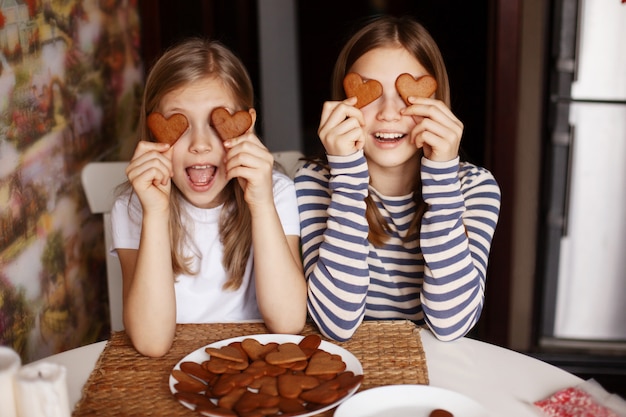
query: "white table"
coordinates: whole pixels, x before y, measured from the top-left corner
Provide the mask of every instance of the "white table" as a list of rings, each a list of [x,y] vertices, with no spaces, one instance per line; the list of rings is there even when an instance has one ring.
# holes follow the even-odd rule
[[[488,409],[493,417],[511,416],[520,417],[537,417],[538,415],[531,405],[535,401],[547,397],[560,389],[581,384],[583,380],[554,366],[528,356],[490,344],[466,338],[451,342],[440,342],[429,331],[423,330],[420,333],[427,360],[430,385],[452,390],[472,398]],[[51,356],[41,360],[62,364],[67,368],[68,386],[71,408],[77,403],[81,396],[81,391],[107,342],[99,342]]]

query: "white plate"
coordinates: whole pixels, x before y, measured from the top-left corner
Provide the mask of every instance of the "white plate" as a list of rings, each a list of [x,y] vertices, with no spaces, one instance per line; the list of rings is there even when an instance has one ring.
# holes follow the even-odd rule
[[[390,385],[370,389],[357,393],[341,404],[335,412],[333,417],[381,417],[385,416],[402,417],[428,417],[431,412],[436,409],[443,409],[453,414],[454,417],[483,417],[489,414],[487,410],[474,400],[461,394],[441,388],[423,385]]]
[[[179,361],[173,369],[180,369],[180,363],[189,361],[198,363],[202,363],[210,358],[209,354],[205,352],[206,347],[220,348],[234,342],[239,342],[249,338],[254,339],[263,344],[274,342],[281,344],[289,342],[296,343],[300,342],[304,336],[297,335],[275,334],[257,334],[237,337],[220,341],[207,345],[192,352]],[[359,360],[350,352],[334,344],[322,340],[319,348],[329,353],[340,355],[346,364],[346,371],[351,371],[356,375],[363,374],[363,369]],[[315,411],[296,415],[299,417],[304,417],[313,416],[335,407],[339,404],[346,400],[356,392],[360,386],[360,384],[350,390],[348,394],[336,402]],[[175,378],[170,374],[169,383],[170,389],[173,394],[178,391],[173,387],[177,382]],[[183,401],[179,402],[193,411],[194,406]]]

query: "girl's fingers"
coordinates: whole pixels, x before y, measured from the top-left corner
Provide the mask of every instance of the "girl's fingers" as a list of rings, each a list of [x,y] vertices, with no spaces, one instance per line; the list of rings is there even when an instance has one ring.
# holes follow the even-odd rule
[[[362,112],[353,106],[356,102],[356,98],[352,97],[341,102],[327,102],[325,103],[318,133],[321,141],[324,146],[327,153],[331,155],[347,155],[363,148],[364,140],[363,127],[365,123]]]
[[[439,100],[419,98],[411,98],[413,104],[402,111],[403,115],[408,115],[416,117],[416,125],[412,132],[412,136],[416,146],[423,149],[424,155],[431,160],[446,161],[456,158],[458,155],[463,129],[463,124],[451,111],[444,103]]]
[[[227,178],[230,180],[236,178],[239,182],[244,191],[244,197],[247,203],[252,206],[262,204],[273,204],[273,181],[272,177],[274,160],[272,155],[265,149],[249,147],[255,145],[248,145],[247,151],[239,149],[236,153],[227,156],[226,164]]]
[[[138,145],[130,162],[126,170],[127,177],[134,187],[138,186],[140,181],[143,185],[143,189],[153,183],[155,184],[167,185],[170,179],[173,174],[171,160],[171,146],[167,144],[162,144],[142,141]]]
[[[230,141],[225,146],[226,150],[225,161],[228,177],[232,178],[241,175],[241,171],[235,170],[239,167],[245,167],[263,171],[270,174],[273,168],[273,157],[269,151],[254,134],[248,134]]]
[[[318,133],[321,137],[338,125],[345,121],[347,119],[354,119],[363,127],[365,123],[362,112],[349,103],[353,102],[356,103],[356,98],[353,97],[342,102],[325,102]]]

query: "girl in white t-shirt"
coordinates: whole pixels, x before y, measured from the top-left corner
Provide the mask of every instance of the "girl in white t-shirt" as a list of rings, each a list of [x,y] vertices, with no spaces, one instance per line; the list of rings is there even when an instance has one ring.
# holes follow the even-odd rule
[[[273,169],[273,157],[254,132],[256,116],[252,83],[244,66],[232,52],[218,42],[193,37],[168,50],[154,65],[147,79],[140,117],[140,139],[126,171],[130,186],[117,198],[112,212],[113,244],[120,260],[123,276],[123,313],[125,329],[137,350],[146,356],[161,356],[169,350],[175,333],[176,323],[223,322],[263,320],[271,333],[299,333],[306,321],[306,289],[299,249],[299,221],[293,181]],[[252,126],[241,136],[222,142],[210,120],[211,111],[223,106],[231,113],[246,109],[253,119]],[[173,145],[157,142],[147,126],[147,118],[154,111],[168,119],[175,114],[185,115],[189,126]]]

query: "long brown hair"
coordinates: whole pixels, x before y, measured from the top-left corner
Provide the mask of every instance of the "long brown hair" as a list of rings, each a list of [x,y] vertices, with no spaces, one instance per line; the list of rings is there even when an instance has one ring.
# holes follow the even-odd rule
[[[409,17],[405,16],[399,17],[386,15],[369,18],[359,30],[346,42],[339,55],[335,64],[332,76],[331,92],[333,100],[342,100],[346,98],[343,86],[343,79],[357,59],[371,50],[382,47],[397,46],[403,47],[415,57],[431,76],[437,80],[438,86],[434,96],[450,107],[450,98],[449,81],[442,55],[436,43],[430,34],[420,23]],[[369,193],[366,199],[366,215],[369,226],[368,240],[376,246],[382,246],[388,238],[389,226],[381,214]],[[413,188],[414,192],[413,198],[417,207],[416,214],[407,233],[407,239],[414,239],[419,230],[422,215],[425,209],[421,191],[421,180],[418,173],[415,179]]]
[[[189,38],[168,49],[155,63],[151,69],[146,81],[139,123],[140,140],[155,140],[147,127],[147,116],[157,109],[162,98],[168,93],[180,87],[210,77],[220,79],[236,100],[237,110],[248,109],[254,107],[254,93],[252,83],[246,68],[237,56],[220,42],[199,38]],[[224,204],[220,219],[219,232],[224,252],[222,263],[227,273],[228,279],[223,289],[237,289],[241,284],[250,253],[252,241],[251,228],[251,217],[248,205],[244,201],[243,191],[237,180],[231,180],[222,192]],[[182,223],[183,209],[181,201],[185,198],[173,183],[170,204],[171,210],[169,224],[172,253],[172,265],[175,276],[181,273],[192,275],[191,260],[182,255],[186,240],[190,238]]]

